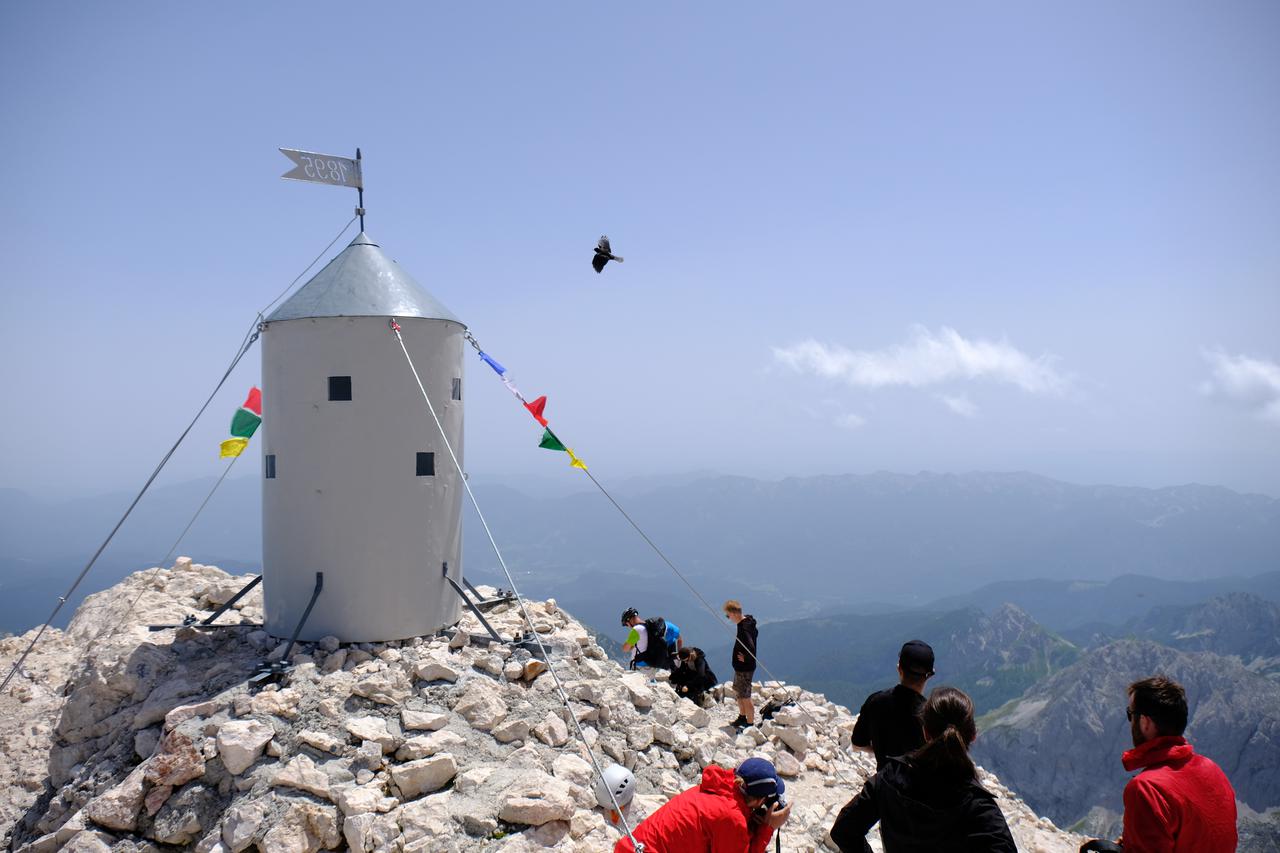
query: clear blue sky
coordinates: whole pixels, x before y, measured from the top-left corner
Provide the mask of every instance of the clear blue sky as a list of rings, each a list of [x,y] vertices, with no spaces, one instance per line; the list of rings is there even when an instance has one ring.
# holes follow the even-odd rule
[[[549,394],[551,421],[602,479],[703,469],[762,476],[890,470],[1025,469],[1077,482],[1164,485],[1197,481],[1280,496],[1280,6],[1273,2],[993,4],[444,4],[10,2],[0,8],[0,128],[4,151],[2,350],[7,388],[0,438],[0,485],[49,496],[137,487],[214,382],[248,322],[351,217],[353,192],[278,180],[289,166],[277,146],[366,155],[368,233],[469,325],[528,395]],[[538,429],[477,361],[468,363],[468,469],[482,476],[573,478],[562,456],[537,449]],[[255,350],[178,457],[166,481],[217,473],[216,446],[258,367]],[[595,276],[587,262],[602,231],[627,261]]]

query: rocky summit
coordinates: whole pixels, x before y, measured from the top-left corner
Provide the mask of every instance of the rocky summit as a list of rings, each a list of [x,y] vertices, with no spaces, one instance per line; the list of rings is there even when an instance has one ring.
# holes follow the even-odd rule
[[[791,699],[773,718],[738,734],[729,724],[737,708],[719,687],[703,708],[677,696],[660,677],[627,671],[608,659],[583,626],[549,600],[527,605],[583,731],[580,739],[544,662],[522,647],[476,642],[479,624],[468,614],[456,635],[347,646],[332,638],[295,646],[290,668],[278,682],[257,686],[250,680],[262,661],[281,658],[286,644],[253,627],[148,629],[210,614],[250,580],[181,558],[173,567],[142,571],[85,601],[66,631],[48,631],[0,702],[0,827],[6,849],[22,851],[305,851],[610,851],[621,831],[594,799],[588,745],[598,758],[634,769],[638,794],[624,815],[632,825],[698,779],[710,762],[730,767],[753,755],[770,759],[786,779],[794,813],[782,830],[782,850],[831,850],[825,836],[838,811],[875,769],[872,758],[847,746],[854,716],[820,695],[778,683],[765,684],[757,701]],[[981,782],[997,795],[1021,851],[1075,851],[1082,840],[1039,818],[993,776],[984,771]],[[526,629],[519,607],[499,603],[488,615],[500,635],[517,637]],[[256,588],[219,621],[261,623],[263,599]],[[0,665],[7,672],[33,634],[0,641]]]

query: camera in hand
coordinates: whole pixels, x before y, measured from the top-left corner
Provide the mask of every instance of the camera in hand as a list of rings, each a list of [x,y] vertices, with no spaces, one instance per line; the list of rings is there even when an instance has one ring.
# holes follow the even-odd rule
[[[755,809],[755,815],[763,819],[767,817],[772,809],[776,806],[780,808],[786,807],[786,802],[782,796],[775,793],[765,797],[762,805]]]

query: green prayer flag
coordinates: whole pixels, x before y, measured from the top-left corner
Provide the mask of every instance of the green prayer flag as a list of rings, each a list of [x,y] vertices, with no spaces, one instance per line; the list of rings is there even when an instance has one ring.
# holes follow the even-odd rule
[[[240,408],[233,417],[230,431],[233,436],[248,438],[252,436],[260,424],[262,419],[259,415],[245,408]]]
[[[555,435],[549,428],[545,428],[539,447],[563,452],[567,451],[566,447]]]

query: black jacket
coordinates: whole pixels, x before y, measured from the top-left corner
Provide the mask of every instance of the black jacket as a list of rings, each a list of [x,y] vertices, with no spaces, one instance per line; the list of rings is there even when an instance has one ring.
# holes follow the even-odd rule
[[[888,757],[904,755],[922,746],[925,740],[919,714],[926,701],[922,695],[900,683],[890,690],[880,691],[869,696],[862,706],[851,736],[852,745],[861,747],[872,746],[876,759],[877,770],[884,768]]]
[[[700,694],[711,688],[717,683],[715,675],[706,664],[706,660],[700,649],[696,649],[697,655],[696,661],[691,667],[687,661],[681,662],[673,668],[670,678],[670,683],[677,687],[687,687],[690,693]]]
[[[914,766],[905,758],[890,758],[882,770],[867,780],[861,792],[842,809],[831,831],[832,839],[843,853],[869,853],[872,849],[864,837],[878,820],[885,853],[1018,853],[996,798],[974,780],[940,781]]]
[[[732,662],[732,667],[735,672],[753,672],[758,664],[756,660],[758,631],[754,617],[750,615],[744,615],[737,625],[737,635],[733,649]],[[740,653],[745,660],[739,660]]]

